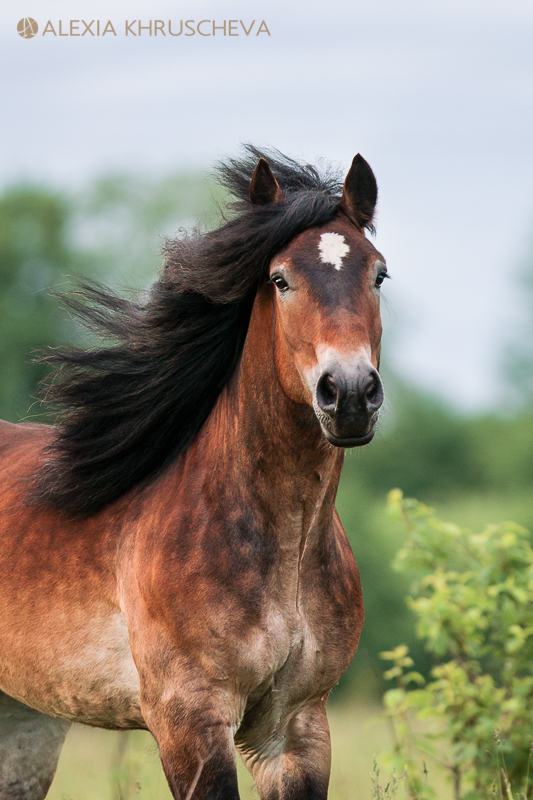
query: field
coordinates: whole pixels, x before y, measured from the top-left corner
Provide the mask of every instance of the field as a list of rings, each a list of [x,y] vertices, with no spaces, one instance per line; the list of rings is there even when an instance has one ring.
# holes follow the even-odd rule
[[[171,796],[160,765],[156,744],[149,733],[137,731],[124,734],[92,729],[76,724],[70,732],[60,760],[58,770],[47,800],[138,800],[170,800]],[[329,711],[333,753],[332,775],[330,787],[330,800],[370,800],[372,793],[371,777],[373,756],[390,743],[390,734],[386,722],[380,719],[380,706],[343,705],[336,704]],[[250,800],[258,796],[248,774],[239,759],[239,777],[242,800]],[[443,778],[440,782],[439,800],[451,800],[451,787]],[[437,768],[429,765],[434,780]],[[397,799],[402,800],[405,796],[402,788]]]

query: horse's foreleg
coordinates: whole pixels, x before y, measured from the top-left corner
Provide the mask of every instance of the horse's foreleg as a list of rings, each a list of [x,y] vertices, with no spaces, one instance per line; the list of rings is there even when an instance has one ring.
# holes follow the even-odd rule
[[[60,752],[67,732],[70,726],[69,722],[47,716],[0,692],[0,800],[41,800],[45,798],[55,773]]]
[[[144,698],[142,705],[144,717],[158,744],[162,765],[174,798],[178,800],[238,800],[236,758],[233,737],[232,713],[225,695],[215,688],[189,681],[183,675],[172,685],[179,688],[168,688],[149,699]]]
[[[327,796],[331,764],[331,751],[329,729],[326,713],[326,702],[325,699],[306,707],[285,720],[282,714],[278,725],[269,731],[265,729],[265,723],[260,714],[254,713],[254,720],[246,721],[237,736],[237,744],[247,767],[251,773],[262,800],[324,800]]]

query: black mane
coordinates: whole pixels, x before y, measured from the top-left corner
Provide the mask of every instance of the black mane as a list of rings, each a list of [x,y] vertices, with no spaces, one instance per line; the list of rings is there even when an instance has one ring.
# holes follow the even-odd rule
[[[242,159],[231,159],[217,167],[219,181],[234,195],[233,216],[217,229],[204,234],[194,233],[164,243],[165,266],[144,304],[124,300],[98,284],[81,285],[81,298],[66,299],[67,304],[87,327],[114,343],[87,350],[74,348],[49,351],[43,360],[56,366],[47,395],[59,412],[59,427],[32,493],[32,500],[55,507],[72,516],[87,516],[154,478],[189,446],[208,417],[218,397],[236,369],[243,348],[257,286],[266,279],[268,265],[274,255],[297,234],[310,227],[328,222],[338,209],[342,184],[329,170],[321,176],[313,166],[299,164],[275,151],[263,152],[249,144]],[[258,158],[266,157],[286,198],[280,202],[253,207],[248,200],[249,183]]]

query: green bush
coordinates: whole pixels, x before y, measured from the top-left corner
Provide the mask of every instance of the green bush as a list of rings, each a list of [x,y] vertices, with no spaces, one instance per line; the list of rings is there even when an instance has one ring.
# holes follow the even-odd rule
[[[479,535],[437,519],[432,510],[413,500],[404,499],[400,489],[389,493],[389,513],[407,528],[407,539],[395,559],[394,568],[412,576],[411,596],[407,600],[417,619],[417,633],[433,656],[434,664],[427,682],[416,669],[405,644],[381,655],[393,664],[384,676],[396,684],[384,694],[385,709],[396,735],[390,760],[400,772],[407,763],[410,798],[434,797],[423,770],[416,768],[419,750],[443,762],[453,781],[455,800],[485,800],[489,798],[530,798],[533,791],[529,779],[533,732],[533,554],[527,530],[511,522],[487,526]],[[430,719],[438,723],[436,730],[414,733],[416,720]]]

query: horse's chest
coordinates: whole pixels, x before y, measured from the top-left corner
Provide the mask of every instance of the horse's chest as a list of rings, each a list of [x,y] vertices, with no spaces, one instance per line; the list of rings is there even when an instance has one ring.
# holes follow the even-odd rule
[[[325,646],[321,633],[314,622],[296,609],[291,613],[274,608],[266,617],[263,629],[252,633],[239,642],[235,650],[237,679],[244,689],[249,689],[249,696],[253,699],[267,692],[276,693],[285,705],[302,698],[324,693],[335,683],[346,666],[345,659],[339,659],[339,654]]]

